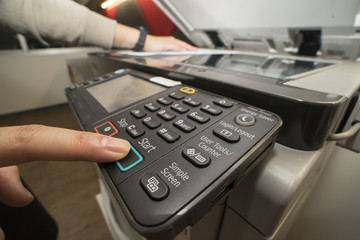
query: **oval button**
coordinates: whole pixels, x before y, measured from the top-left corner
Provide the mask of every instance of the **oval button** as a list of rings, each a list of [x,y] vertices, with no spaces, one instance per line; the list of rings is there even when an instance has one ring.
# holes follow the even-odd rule
[[[158,175],[154,173],[146,173],[146,174],[142,176],[140,180],[140,184],[143,189],[152,200],[159,201],[164,199],[168,196],[169,192],[169,188],[168,187]]]
[[[240,114],[235,118],[235,122],[239,124],[239,125],[246,126],[251,126],[255,124],[255,120],[256,121],[254,116],[247,114]]]
[[[182,92],[186,94],[194,94],[195,93],[195,89],[188,87],[183,87],[179,90]]]
[[[239,141],[240,139],[240,135],[236,132],[232,131],[222,127],[218,127],[213,130],[213,134],[218,137],[230,143],[235,143]]]
[[[183,157],[197,167],[201,168],[206,167],[210,164],[211,159],[207,156],[201,151],[194,147],[186,147],[182,152]]]

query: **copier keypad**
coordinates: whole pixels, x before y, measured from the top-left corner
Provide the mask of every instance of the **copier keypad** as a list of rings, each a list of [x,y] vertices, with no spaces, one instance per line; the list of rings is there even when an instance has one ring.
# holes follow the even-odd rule
[[[175,214],[200,194],[231,167],[241,161],[248,166],[256,159],[249,160],[244,157],[270,130],[279,124],[279,120],[275,115],[254,107],[194,88],[181,86],[172,88],[162,93],[131,106],[95,124],[92,130],[98,133],[130,140],[131,148],[129,155],[115,163],[107,163],[103,165],[122,199],[137,222],[146,226],[155,226],[165,221]]]

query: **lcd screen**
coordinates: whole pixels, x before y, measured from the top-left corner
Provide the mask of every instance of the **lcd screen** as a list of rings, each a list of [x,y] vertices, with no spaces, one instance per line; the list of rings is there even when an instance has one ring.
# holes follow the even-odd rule
[[[112,112],[137,101],[162,91],[167,88],[161,86],[133,76],[128,74],[107,81],[87,88],[87,90],[108,112]]]

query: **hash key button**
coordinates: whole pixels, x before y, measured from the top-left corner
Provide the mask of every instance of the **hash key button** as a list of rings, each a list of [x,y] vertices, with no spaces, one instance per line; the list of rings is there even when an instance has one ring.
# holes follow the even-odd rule
[[[140,182],[140,184],[143,189],[146,193],[152,200],[159,201],[165,199],[169,194],[169,190],[168,186],[164,182],[158,175],[152,172],[148,173],[147,173],[141,177]]]
[[[203,152],[194,147],[186,147],[182,152],[183,157],[190,162],[195,166],[201,168],[207,167],[210,163],[211,160],[210,157],[206,156]]]
[[[170,143],[172,143],[176,141],[180,138],[180,135],[173,131],[165,127],[162,128],[157,131],[157,133],[158,135],[167,142]]]

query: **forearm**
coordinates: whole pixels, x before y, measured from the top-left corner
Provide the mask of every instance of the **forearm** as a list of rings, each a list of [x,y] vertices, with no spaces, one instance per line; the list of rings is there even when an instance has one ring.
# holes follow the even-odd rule
[[[62,41],[78,45],[89,45],[102,47],[108,49],[115,47],[132,49],[136,44],[139,38],[140,32],[138,29],[132,28],[118,23],[114,20],[112,20],[92,11],[81,5],[73,1],[67,0],[0,0],[0,24],[9,28],[19,33],[34,35],[38,40],[47,45],[47,40],[55,40]],[[196,50],[193,46],[172,37],[156,37],[149,34],[145,41],[144,51],[177,51]]]
[[[34,35],[42,43],[47,44],[46,40],[55,40],[62,41],[78,45],[93,45],[108,48],[112,47],[115,33],[116,21],[107,18],[101,15],[91,11],[85,7],[73,1],[63,0],[0,0],[0,23],[4,26],[9,28],[19,33]]]
[[[177,39],[171,36],[156,36],[148,34],[145,40],[143,51],[149,52],[168,51],[193,51],[197,49],[195,47],[183,41]],[[133,49],[134,48],[139,39],[140,33],[139,29],[132,28],[121,24],[117,24],[114,38],[113,47]]]

